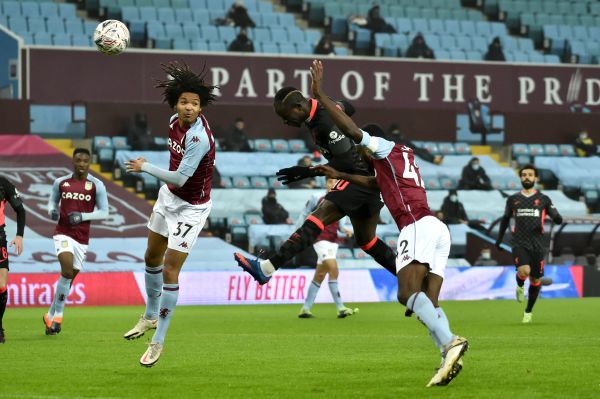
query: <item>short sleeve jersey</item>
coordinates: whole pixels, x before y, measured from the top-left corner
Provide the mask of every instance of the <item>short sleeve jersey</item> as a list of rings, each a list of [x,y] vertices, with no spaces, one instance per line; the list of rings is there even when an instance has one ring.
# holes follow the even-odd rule
[[[368,148],[372,153],[376,179],[384,201],[396,223],[400,229],[419,220],[424,217],[433,215],[428,205],[424,182],[420,174],[413,151],[410,147],[394,143],[379,137],[372,137],[367,133],[363,131],[363,139],[361,144]]]
[[[54,234],[60,234],[69,236],[78,242],[85,245],[89,244],[89,238],[91,221],[85,221],[76,225],[70,225],[68,215],[72,212],[88,213],[93,212],[96,206],[103,209],[108,209],[107,193],[104,184],[98,179],[88,174],[87,178],[83,180],[78,180],[69,175],[56,179],[53,185],[51,201],[56,203],[60,202],[59,211],[59,219],[55,229]]]
[[[215,142],[207,120],[204,116],[200,115],[194,124],[188,128],[183,128],[178,124],[178,115],[173,115],[170,120],[169,136],[168,141],[170,156],[169,171],[178,171],[189,178],[181,188],[171,184],[167,185],[170,191],[180,198],[191,204],[196,205],[202,204],[210,200],[210,196],[215,159]]]
[[[512,247],[517,246],[532,250],[543,250],[546,246],[544,242],[544,223],[547,215],[553,217],[558,213],[549,197],[537,190],[532,196],[526,196],[521,192],[515,193],[507,198],[506,206],[504,216],[514,218],[513,234],[511,243]]]

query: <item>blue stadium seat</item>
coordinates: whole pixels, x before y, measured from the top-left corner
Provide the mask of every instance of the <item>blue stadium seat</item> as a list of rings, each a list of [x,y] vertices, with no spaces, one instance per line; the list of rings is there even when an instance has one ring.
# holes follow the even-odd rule
[[[159,8],[167,8],[171,6],[170,1],[171,0],[152,0],[154,7]]]
[[[461,33],[461,28],[459,22],[460,21],[452,20],[445,20],[444,23],[444,31],[445,33],[457,36]]]
[[[232,177],[232,183],[235,188],[250,188],[251,186],[250,182],[248,178],[243,176],[234,176],[236,177]]]
[[[272,150],[272,144],[270,140],[266,139],[255,139],[254,141],[253,139],[254,147],[255,151],[262,152],[271,152]]]
[[[200,29],[197,25],[189,24],[183,24],[183,33],[184,37],[191,39],[197,39],[201,36]]]
[[[442,177],[441,179],[440,177],[440,182],[442,189],[448,190],[451,189],[456,189],[457,185],[457,181],[455,179],[448,177]]]
[[[197,23],[197,24],[201,26],[208,25],[210,22],[210,17],[207,10],[203,9],[193,9],[192,12],[193,21]]]
[[[284,153],[290,152],[290,149],[288,141],[284,139],[273,139],[271,143],[272,145],[272,150],[275,152],[286,152]]]
[[[216,29],[218,29],[219,35],[220,40],[229,43],[235,39],[237,35],[236,31],[234,27],[226,26],[220,26]]]
[[[514,143],[512,146],[512,152],[514,158],[514,156],[525,155],[529,155],[529,147],[525,144],[518,143]]]
[[[396,235],[387,235],[383,237],[383,241],[390,247],[393,249],[395,249],[397,248],[398,236]]]
[[[40,15],[40,8],[38,3],[36,2],[29,1],[25,1],[21,3],[21,14],[28,17],[39,17]]]
[[[260,224],[264,224],[264,222],[262,216],[257,211],[255,212],[249,212],[244,214],[244,221],[245,221],[247,225]],[[258,179],[263,179],[259,181],[265,180],[264,181],[264,185],[256,186],[253,185],[253,188],[266,188],[266,180],[264,177],[257,178]],[[254,178],[251,178],[251,182]]]
[[[529,147],[529,154],[532,156],[541,156],[545,155],[543,146],[540,144],[530,144]]]
[[[66,20],[65,23],[65,32],[74,36],[79,35],[84,35],[84,28],[81,20]]]
[[[300,43],[296,44],[296,50],[298,54],[313,54],[314,52],[314,46],[308,43]],[[337,55],[341,55],[343,54],[338,54],[337,51],[339,48],[335,48],[336,53]],[[348,51],[346,50],[348,49],[344,48],[342,49]]]
[[[226,52],[227,50],[227,48],[224,42],[209,42],[208,45],[208,50],[212,52]]]
[[[173,39],[172,44],[172,48],[176,50],[191,50],[190,39],[186,38],[177,37]]]
[[[269,187],[279,189],[285,189],[289,188],[287,186],[282,184],[280,180],[279,182],[277,179],[277,177],[273,176],[268,178],[269,186]]]
[[[156,38],[152,41],[154,42],[153,48],[160,49],[172,49],[172,40],[171,38],[163,37],[159,37],[161,38]]]
[[[108,136],[94,136],[92,144],[93,151],[96,152],[102,148],[106,148],[113,149],[112,139]]]
[[[218,30],[216,26],[212,26],[206,25],[208,26],[200,26],[201,37],[208,42],[215,42],[220,41]]]
[[[63,18],[64,19],[72,19],[77,18],[75,4],[69,3],[58,3],[58,10],[59,16]]]
[[[545,144],[544,147],[544,154],[547,156],[556,156],[560,155],[560,153],[558,145],[554,144]]]
[[[152,7],[148,7],[147,6],[139,8],[140,18],[143,21],[149,22],[153,21],[157,21],[157,12],[156,8]]]
[[[197,39],[196,40],[192,40],[190,41],[191,49],[197,51],[208,51],[208,46],[206,42],[207,41]]]
[[[307,149],[304,141],[299,139],[293,139],[289,140],[289,148],[291,152],[298,153],[307,152],[308,150]]]
[[[465,142],[457,142],[454,147],[457,155],[471,155],[471,148],[469,144]]]
[[[157,19],[162,22],[165,23],[175,23],[175,14],[173,9],[167,8],[158,8],[157,13]]]
[[[250,183],[252,188],[268,188],[269,186],[268,182],[266,178],[261,176],[255,176],[250,178]]]
[[[54,45],[59,46],[70,46],[72,45],[71,36],[70,34],[62,33],[57,33],[53,35],[52,36],[52,41]]]
[[[47,32],[45,19],[41,17],[28,17],[27,19],[28,31],[32,33],[43,32]],[[11,19],[12,21],[12,16]]]
[[[279,49],[280,53],[285,54],[296,54],[297,52],[296,46],[292,43],[280,43],[279,45]]]
[[[437,190],[442,189],[442,187],[441,183],[437,177],[427,177],[425,178],[424,178],[426,190]]]
[[[559,147],[560,155],[569,157],[573,157],[575,156],[575,152],[573,146],[569,144],[560,144]]]
[[[262,13],[266,13],[273,12],[273,7],[271,2],[261,1],[259,1],[258,4],[258,11]]]
[[[438,145],[438,153],[444,155],[454,155],[455,153],[454,145],[452,143],[448,142],[440,142]]]
[[[271,41],[271,37],[270,30],[266,28],[253,28],[255,29],[250,29],[248,32],[248,36],[255,42],[269,42]]]
[[[57,3],[51,2],[43,2],[39,4],[40,8],[40,14],[46,17],[55,17],[59,16],[59,12]]]
[[[221,179],[221,184],[223,188],[232,188],[233,186],[233,184],[231,178],[226,176],[222,176]]]
[[[413,29],[418,32],[425,33],[429,32],[429,25],[427,20],[423,18],[414,18],[412,21],[413,25]]]
[[[171,0],[171,4],[174,9],[179,10],[183,10],[189,12],[189,6],[190,8],[189,1],[187,0]]]
[[[464,21],[462,20],[459,22],[461,34],[473,37],[477,36],[476,24],[472,21]]]
[[[31,45],[34,44],[33,34],[29,33],[20,33],[19,36],[23,39],[25,44],[27,45]],[[2,22],[2,16],[0,16],[0,25]]]
[[[354,254],[354,258],[357,259],[369,259],[372,257],[360,248],[356,248],[353,250]],[[339,251],[338,249],[338,253],[339,255]]]
[[[113,147],[117,150],[131,150],[131,146],[128,144],[127,137],[125,136],[113,136],[111,139]]]
[[[157,21],[149,21],[146,28],[147,30],[147,34],[148,38],[153,40],[156,39],[165,38],[166,36],[163,24]]]
[[[23,15],[21,12],[21,8],[19,2],[15,1],[7,1],[3,2],[3,14],[11,17],[17,17]]]
[[[37,32],[33,34],[34,39],[34,43],[37,45],[52,45],[52,39],[50,34],[46,32]]]
[[[74,35],[72,38],[72,45],[78,47],[92,47],[96,46],[92,43],[92,39],[91,36],[85,35],[86,36],[80,35]]]
[[[192,12],[189,12],[192,10],[179,8],[174,10],[175,14],[175,18],[176,22],[182,23],[186,23],[194,21]]]
[[[281,27],[271,27],[270,29],[271,41],[274,42],[281,43],[285,43],[289,42],[288,33],[287,29],[285,29]]]
[[[165,27],[165,34],[167,38],[172,38],[170,39],[178,38],[183,36],[182,26],[178,23],[166,23],[164,27]]]
[[[263,42],[261,46],[261,52],[266,53],[278,54],[279,52],[279,48],[277,44],[275,43],[271,43]]]

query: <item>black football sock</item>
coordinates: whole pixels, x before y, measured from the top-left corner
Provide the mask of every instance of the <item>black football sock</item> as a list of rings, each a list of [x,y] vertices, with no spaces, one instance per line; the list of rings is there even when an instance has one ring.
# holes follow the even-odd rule
[[[537,286],[532,283],[529,288],[528,295],[528,303],[525,312],[527,313],[531,313],[538,296],[541,289],[541,284],[537,282]]]
[[[368,244],[361,246],[363,250],[375,259],[375,261],[385,268],[388,271],[396,277],[396,253],[386,244],[382,240],[375,236]]]
[[[316,239],[321,233],[324,227],[322,222],[311,214],[305,221],[302,226],[298,229],[283,243],[278,252],[278,253],[269,259],[275,268],[278,269],[295,256],[314,243]]]
[[[0,294],[0,329],[4,328],[3,327],[2,323],[3,317],[6,307],[8,295],[7,287],[4,287],[3,290]]]
[[[516,275],[516,280],[517,284],[519,287],[523,287],[525,282],[526,278],[525,279],[521,279],[520,275],[517,272]]]

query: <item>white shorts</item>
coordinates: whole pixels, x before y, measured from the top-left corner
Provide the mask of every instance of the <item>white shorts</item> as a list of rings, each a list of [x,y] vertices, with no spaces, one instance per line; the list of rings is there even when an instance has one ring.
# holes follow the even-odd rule
[[[82,270],[84,261],[85,261],[88,245],[81,244],[72,238],[68,236],[64,235],[54,235],[53,238],[57,256],[64,252],[69,252],[73,254],[73,268],[77,270]]]
[[[167,186],[163,185],[159,191],[158,198],[153,208],[148,224],[148,228],[154,232],[168,238],[168,248],[182,252],[189,253],[196,241],[209,215],[211,207],[211,200],[201,205],[193,205],[183,200],[170,192]]]
[[[449,255],[451,243],[450,233],[446,225],[437,218],[432,216],[427,216],[411,224],[402,229],[398,239],[396,265],[397,272],[409,264],[414,261],[429,265],[429,271],[443,278]]]
[[[317,255],[317,264],[322,264],[326,260],[335,260],[336,258],[338,248],[339,244],[324,240],[313,243],[313,247]]]

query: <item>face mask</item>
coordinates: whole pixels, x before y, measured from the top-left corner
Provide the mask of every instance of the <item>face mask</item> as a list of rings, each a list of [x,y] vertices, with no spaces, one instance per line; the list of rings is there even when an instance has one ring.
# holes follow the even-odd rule
[[[491,259],[491,251],[489,250],[482,250],[481,253],[481,258],[484,259],[488,260]]]
[[[522,181],[522,184],[523,188],[527,189],[531,189],[534,185],[534,182],[528,181]]]
[[[583,140],[587,138],[587,133],[581,133],[579,137]]]
[[[459,201],[458,200],[457,196],[455,195],[451,195],[450,197],[450,201],[455,202]]]
[[[480,165],[478,164],[473,164],[472,167],[473,170],[478,170],[480,167]]]

